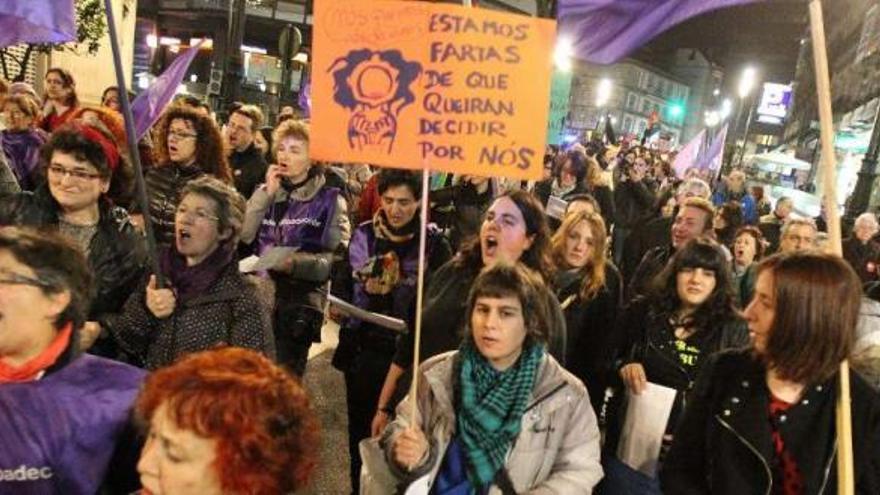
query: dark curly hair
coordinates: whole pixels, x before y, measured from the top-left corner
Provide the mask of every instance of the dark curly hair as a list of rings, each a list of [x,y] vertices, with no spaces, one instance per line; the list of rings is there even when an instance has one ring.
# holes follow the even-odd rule
[[[499,196],[495,201],[505,197],[514,202],[523,216],[526,226],[526,236],[534,236],[531,247],[523,253],[520,261],[528,267],[538,272],[548,284],[552,281],[555,267],[552,257],[550,243],[550,232],[546,215],[542,206],[535,196],[523,190],[512,190]],[[474,273],[479,272],[483,267],[480,237],[478,235],[465,242],[454,262],[459,266],[468,268]]]
[[[171,165],[168,153],[167,133],[172,121],[178,119],[189,122],[197,134],[196,149],[196,163],[201,170],[218,178],[228,183],[232,183],[232,174],[227,160],[222,137],[219,129],[214,121],[193,109],[178,104],[168,109],[158,124],[156,133],[157,143],[155,150],[159,167]]]
[[[654,307],[659,308],[661,314],[672,316],[680,309],[682,303],[678,295],[677,286],[677,274],[685,269],[700,268],[713,271],[715,275],[715,287],[705,302],[693,313],[688,324],[696,332],[708,330],[729,321],[741,318],[736,308],[728,259],[719,244],[709,238],[698,238],[690,241],[677,251],[661,273],[654,279],[649,295]]]
[[[56,151],[71,155],[78,161],[85,161],[91,164],[104,180],[109,180],[109,191],[103,196],[115,204],[124,205],[129,201],[133,187],[133,174],[130,163],[127,159],[125,153],[120,151],[120,159],[116,169],[111,170],[104,152],[100,145],[86,138],[78,130],[82,128],[89,127],[100,133],[107,139],[115,144],[114,137],[111,132],[105,128],[73,122],[61,126],[52,133],[48,141],[41,147],[40,153],[41,172],[45,178],[53,155]]]
[[[165,406],[168,415],[177,427],[216,441],[214,470],[223,492],[256,495],[273,495],[296,492],[307,484],[315,468],[319,442],[318,422],[310,406],[307,392],[294,378],[267,358],[251,350],[229,347],[190,354],[171,366],[153,372],[148,378],[135,406],[138,419],[148,424],[160,406]]]

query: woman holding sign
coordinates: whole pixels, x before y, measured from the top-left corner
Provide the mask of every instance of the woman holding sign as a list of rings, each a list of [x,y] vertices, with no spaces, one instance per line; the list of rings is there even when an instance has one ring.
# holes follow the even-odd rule
[[[815,253],[793,253],[774,256],[760,263],[754,298],[745,311],[754,349],[724,353],[706,365],[697,382],[661,474],[663,489],[668,493],[711,493],[716,494],[769,493],[837,493],[835,410],[841,361],[848,357],[852,348],[861,299],[860,280],[846,262],[837,257]],[[852,423],[856,493],[880,493],[880,398],[858,374],[851,372]]]
[[[546,340],[550,331],[547,301],[543,295],[547,289],[540,277],[520,264],[512,265],[503,262],[485,269],[476,280],[467,301],[466,337],[457,350],[434,357],[419,367],[418,397],[408,396],[398,408],[398,417],[385,431],[383,444],[393,472],[402,479],[413,479],[427,475],[434,494],[483,493],[500,489],[504,493],[530,493],[589,494],[602,476],[599,460],[600,440],[597,424],[585,387],[545,351]],[[412,419],[410,402],[417,401],[418,418]]]
[[[540,204],[534,196],[524,191],[516,190],[504,194],[495,200],[484,217],[478,237],[470,240],[456,256],[433,273],[427,281],[422,312],[422,329],[420,355],[423,359],[458,348],[462,338],[462,329],[466,322],[462,309],[466,306],[468,292],[480,271],[500,261],[511,263],[519,262],[540,274],[548,286],[554,273],[546,217]],[[409,380],[401,378],[413,362],[414,339],[411,332],[398,339],[396,353],[381,392],[372,430],[374,436],[379,434],[389,419],[389,411],[406,392]],[[548,339],[548,350],[557,360],[565,361],[565,319],[555,295],[546,287],[543,295],[549,308],[550,321]]]
[[[333,255],[341,243],[347,244],[350,232],[346,201],[339,189],[328,186],[323,169],[313,166],[309,156],[309,125],[302,121],[286,120],[274,131],[273,142],[277,163],[269,166],[266,175],[266,183],[255,190],[248,202],[242,238],[247,245],[256,240],[256,253],[266,260],[274,260],[268,269],[275,286],[273,325],[279,362],[301,377],[305,371],[309,346],[320,339],[326,291]]]
[[[633,302],[622,317],[616,335],[628,341],[623,347],[623,365],[619,368],[620,375],[631,397],[643,394],[650,387],[652,392],[666,388],[674,397],[657,454],[662,462],[666,450],[674,440],[672,436],[699,371],[711,355],[721,350],[748,345],[748,337],[745,325],[735,309],[727,259],[717,242],[705,239],[694,239],[680,249],[657,278],[651,295]],[[614,456],[613,452],[606,460],[606,486],[610,493],[642,493],[638,487],[659,494],[656,477],[623,463],[635,461]],[[623,425],[626,411],[617,418]],[[621,431],[621,437],[629,435],[630,431]],[[612,441],[608,443],[612,447],[618,442]]]

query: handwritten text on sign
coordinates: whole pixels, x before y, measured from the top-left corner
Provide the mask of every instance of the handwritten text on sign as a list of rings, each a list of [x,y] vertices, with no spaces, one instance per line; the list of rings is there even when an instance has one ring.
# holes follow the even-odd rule
[[[426,167],[457,173],[536,179],[541,177],[547,122],[555,22],[453,5],[390,1],[339,2],[331,0],[315,1],[314,57],[312,78],[313,110],[310,152],[313,159],[343,162],[360,162],[415,169]]]

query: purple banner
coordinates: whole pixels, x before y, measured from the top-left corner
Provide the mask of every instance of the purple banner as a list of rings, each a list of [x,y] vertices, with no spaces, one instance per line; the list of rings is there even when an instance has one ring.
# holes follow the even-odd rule
[[[177,57],[167,69],[157,78],[153,82],[148,89],[138,95],[132,103],[132,111],[137,140],[141,140],[154,123],[158,120],[165,108],[173,98],[191,63],[199,51],[203,41]]]
[[[688,19],[709,11],[731,6],[753,3],[762,0],[558,0],[558,33],[572,37],[575,53],[578,58],[597,64],[612,64],[623,58],[659,34]]]
[[[77,40],[77,32],[75,18],[74,0],[1,0],[0,5],[0,48],[21,43],[63,43]]]

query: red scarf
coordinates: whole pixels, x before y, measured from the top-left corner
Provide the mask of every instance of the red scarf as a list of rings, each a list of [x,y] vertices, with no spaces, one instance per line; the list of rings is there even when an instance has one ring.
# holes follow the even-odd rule
[[[72,322],[61,329],[59,333],[46,349],[29,361],[18,367],[10,365],[0,359],[0,384],[25,382],[34,380],[43,371],[47,369],[54,364],[67,348],[70,342],[73,326]]]

